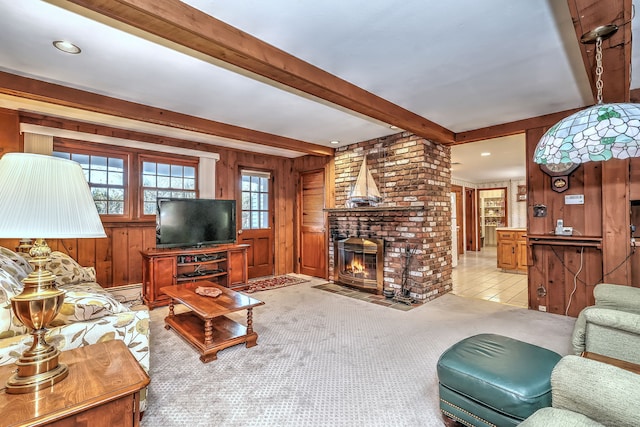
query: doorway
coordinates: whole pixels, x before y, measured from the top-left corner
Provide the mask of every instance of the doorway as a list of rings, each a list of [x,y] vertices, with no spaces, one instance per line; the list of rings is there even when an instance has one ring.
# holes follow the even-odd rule
[[[477,224],[476,205],[477,207],[476,198],[476,189],[472,188],[465,188],[465,223],[466,227],[465,234],[465,247],[466,251],[477,251],[480,249],[478,244],[479,238]]]
[[[479,205],[479,229],[481,237],[481,247],[497,247],[497,236],[496,229],[500,227],[509,227],[508,220],[507,187],[500,187],[496,188],[478,189]]]
[[[462,255],[465,251],[464,228],[464,221],[462,220],[463,212],[463,190],[461,186],[457,185],[452,185],[452,191],[455,195],[455,211],[456,223],[454,232],[456,233],[457,241],[457,252],[458,256]],[[452,209],[453,212],[453,206]]]

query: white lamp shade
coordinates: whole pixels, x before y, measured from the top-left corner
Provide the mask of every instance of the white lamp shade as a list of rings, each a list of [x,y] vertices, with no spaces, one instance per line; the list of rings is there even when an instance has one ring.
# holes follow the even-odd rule
[[[50,156],[26,153],[7,153],[0,160],[0,238],[95,238],[106,237],[102,224],[81,166],[76,162]]]

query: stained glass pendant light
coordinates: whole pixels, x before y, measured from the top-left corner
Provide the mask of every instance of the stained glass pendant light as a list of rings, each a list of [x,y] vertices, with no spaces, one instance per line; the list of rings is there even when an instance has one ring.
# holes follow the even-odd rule
[[[599,27],[583,35],[581,39],[581,43],[596,43],[596,48],[597,104],[580,111],[558,122],[547,131],[539,141],[534,153],[534,162],[539,164],[582,163],[593,161],[604,161],[614,158],[623,159],[631,157],[640,157],[640,104],[624,103],[602,103],[602,75],[603,71],[602,62],[602,41],[614,34],[619,28],[615,25],[611,24]]]

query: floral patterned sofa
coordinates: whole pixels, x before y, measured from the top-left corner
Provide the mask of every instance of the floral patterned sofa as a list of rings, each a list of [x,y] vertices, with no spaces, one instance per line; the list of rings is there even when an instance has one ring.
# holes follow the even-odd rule
[[[61,351],[68,350],[95,343],[117,339],[123,341],[143,368],[149,373],[149,312],[146,306],[128,307],[119,302],[113,295],[95,282],[95,271],[92,267],[84,268],[67,255],[59,252],[53,252],[47,269],[55,275],[58,288],[65,291],[65,300],[59,314],[49,326],[49,330],[46,335],[47,342],[54,345]],[[0,247],[0,365],[7,365],[15,362],[32,341],[27,329],[12,313],[10,298],[20,293],[23,286],[21,281],[33,268],[27,261],[28,255],[15,253],[7,248]],[[146,389],[141,392],[141,411],[146,410]]]

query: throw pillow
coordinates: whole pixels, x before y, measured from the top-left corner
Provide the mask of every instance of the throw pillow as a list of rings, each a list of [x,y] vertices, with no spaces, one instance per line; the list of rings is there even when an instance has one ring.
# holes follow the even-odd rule
[[[22,265],[13,260],[8,256],[3,253],[0,253],[0,268],[6,272],[11,275],[18,281],[19,281],[26,277],[30,271],[25,271]]]
[[[60,286],[75,284],[86,282],[95,282],[95,270],[92,268],[86,268],[77,263],[73,258],[66,254],[58,251],[52,251],[50,258],[51,260],[46,267],[50,272],[56,276],[55,283]]]
[[[13,315],[13,311],[11,308],[10,298],[18,294],[22,291],[22,284],[16,280],[14,276],[2,269],[0,269],[0,339],[28,333],[28,329]]]
[[[129,311],[129,309],[114,298],[112,294],[105,290],[98,284],[94,282],[62,286],[59,288],[65,291],[65,297],[63,305],[59,313],[51,324],[51,326],[58,326],[75,322],[96,319],[110,315]]]
[[[33,271],[33,266],[28,262],[28,258],[29,258],[28,254],[23,254],[17,253],[5,247],[0,246],[0,254],[7,256],[17,264],[20,265],[27,275]]]

